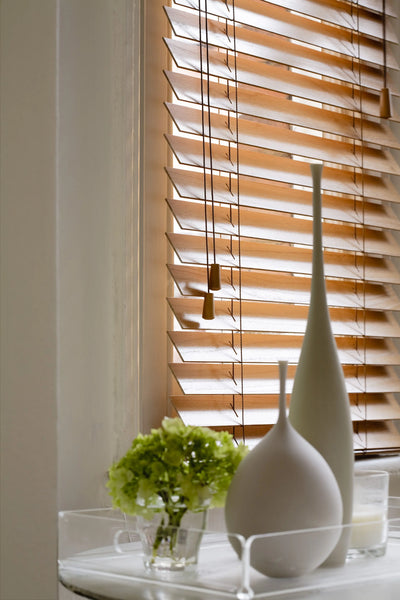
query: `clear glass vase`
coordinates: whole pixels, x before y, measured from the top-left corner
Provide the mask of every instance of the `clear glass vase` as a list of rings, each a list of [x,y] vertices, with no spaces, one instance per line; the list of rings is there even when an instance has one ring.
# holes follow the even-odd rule
[[[187,511],[179,521],[179,526],[172,524],[175,518],[163,511],[155,513],[151,520],[147,520],[142,517],[138,517],[138,528],[142,544],[145,569],[159,571],[180,571],[194,567],[197,563],[199,550],[204,529],[206,524],[207,510],[203,509],[195,512]]]

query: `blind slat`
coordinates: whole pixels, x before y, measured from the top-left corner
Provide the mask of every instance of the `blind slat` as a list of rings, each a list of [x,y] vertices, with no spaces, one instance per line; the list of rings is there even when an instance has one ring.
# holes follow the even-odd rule
[[[243,239],[240,245],[240,256],[238,245],[235,239],[229,240],[216,238],[215,243],[218,263],[226,267],[235,267],[248,268],[305,274],[311,274],[311,250],[303,248],[270,243],[266,244],[255,240]],[[364,257],[351,254],[325,251],[324,255],[325,265],[325,273],[327,277],[338,277],[346,279],[358,279],[378,283],[400,284],[400,275],[394,265],[388,260],[381,257],[368,256]],[[171,232],[168,236],[172,246],[182,262],[203,265],[207,263],[205,244],[203,238]],[[212,248],[213,239],[209,238],[209,247]]]
[[[240,152],[240,163],[238,168],[236,164],[237,153],[235,148],[230,148],[214,143],[212,147],[213,168],[219,171],[236,174],[239,168],[239,175],[271,180],[301,186],[309,186],[308,164],[299,160],[294,160],[290,158],[242,148]],[[388,180],[374,175],[366,175],[362,177],[352,171],[327,166],[324,170],[324,180],[323,185],[325,190],[339,193],[364,196],[388,201],[392,193],[393,184]],[[197,140],[166,134],[166,138],[179,163],[199,168],[203,165],[203,144]],[[206,145],[206,168],[210,167],[208,142]]]
[[[262,423],[269,425],[275,424],[278,416],[278,406],[279,396],[275,394],[249,395],[244,396],[243,401],[241,395],[204,395],[200,394],[172,395],[171,400],[179,414],[184,415],[184,420],[192,425],[199,424],[206,426],[241,426],[242,406],[246,406],[246,425],[255,425]],[[360,395],[349,394],[352,420],[358,423],[367,419],[367,409],[370,421],[400,419],[400,407],[392,394],[375,393],[362,395],[360,400]],[[287,402],[290,406],[290,394]]]
[[[383,0],[358,0],[359,6],[375,12],[381,16],[383,9]],[[386,0],[385,5],[386,15],[393,17],[398,17],[398,13],[396,9],[397,4],[397,0]]]
[[[308,314],[308,310],[306,306],[288,305],[283,306],[272,303],[245,301],[240,302],[215,299],[215,318],[206,322],[202,317],[202,310],[203,304],[201,298],[170,298],[169,302],[176,318],[183,329],[188,328],[216,330],[237,331],[240,323],[243,331],[285,333],[304,333]],[[338,308],[332,307],[330,311],[333,334],[338,335],[383,337],[400,337],[400,326],[392,315],[378,311],[361,310]]]
[[[267,301],[274,303],[285,303],[308,304],[310,299],[310,278],[298,276],[288,273],[271,272],[241,269],[240,278],[238,269],[221,268],[221,290],[214,292],[215,296],[226,299]],[[392,287],[358,281],[335,279],[327,278],[326,283],[328,298],[328,302],[331,306],[354,307],[376,310],[400,311],[400,300]],[[203,297],[207,290],[207,272],[205,267],[170,264],[168,268],[182,295]]]
[[[311,17],[316,18],[347,29],[358,29],[362,33],[379,38],[382,38],[382,24],[381,20],[382,0],[380,0],[379,13],[372,12],[363,7],[363,2],[357,2],[357,4],[335,0],[322,3],[318,0],[279,0],[276,2],[269,0],[273,4],[277,4],[286,8]],[[396,36],[389,24],[386,34],[388,41],[396,42]],[[392,7],[387,6],[386,13],[395,16],[395,12]]]
[[[400,149],[400,143],[388,126],[383,120],[373,120],[363,116],[362,120],[357,116],[346,114],[339,114],[335,111],[294,102],[281,96],[277,97],[265,90],[243,86],[238,86],[238,109],[241,114],[260,117],[273,121],[304,127],[351,139],[360,139],[362,134],[363,140],[367,143],[379,144],[386,147]],[[165,71],[165,75],[178,99],[188,102],[197,104],[201,104],[201,87],[199,78],[187,73]],[[232,110],[232,99],[230,99],[226,83],[219,83],[211,81],[209,85],[211,107],[227,111]],[[380,77],[380,87],[382,87],[382,81]],[[231,90],[232,98],[235,92]]]
[[[177,105],[165,103],[175,124],[181,132],[192,134],[209,136],[211,131],[211,136],[216,139],[235,143],[238,135],[240,139],[240,145],[256,147],[253,150],[264,149],[274,152],[279,152],[301,156],[315,160],[321,160],[357,168],[364,168],[369,170],[392,175],[400,175],[400,167],[387,150],[358,145],[347,141],[328,140],[316,135],[294,131],[258,121],[248,120],[242,117],[230,117],[228,122],[226,115],[208,114],[207,112]],[[209,118],[211,127],[209,131],[208,122]],[[201,123],[204,118],[207,124]]]
[[[213,183],[214,201],[226,204],[236,204],[240,201],[240,206],[267,209],[307,216],[312,216],[312,196],[311,191],[295,189],[282,184],[255,178],[241,177],[240,184],[240,200],[238,198],[236,180],[225,176],[214,174]],[[366,200],[362,201],[352,197],[349,198],[337,195],[322,194],[322,214],[323,218],[388,229],[398,230],[399,220],[390,205]],[[211,201],[210,188],[210,176],[197,171],[192,171],[175,168],[168,168],[167,172],[172,184],[180,196],[190,199],[204,200],[204,179],[206,182],[207,194],[206,199]],[[392,203],[400,203],[400,197],[392,186],[391,189],[385,188],[385,193]]]
[[[224,394],[260,394],[264,393],[279,394],[279,381],[276,377],[276,366],[262,365],[253,365],[245,364],[242,368],[234,363],[230,365],[209,363],[172,363],[170,367],[184,393],[191,394],[199,393]],[[349,393],[400,393],[400,381],[392,369],[388,367],[374,366],[366,366],[366,378],[360,378],[360,370],[355,366],[343,366],[346,388]],[[294,368],[289,365],[286,387],[290,395],[293,383]]]
[[[393,452],[398,446],[399,442],[398,437],[399,435],[397,430],[393,423],[382,422],[372,423],[368,421],[368,428],[365,423],[359,424],[358,429],[354,434],[354,443],[355,451],[363,452],[366,449],[371,451],[375,450],[380,453],[387,452]]]
[[[382,87],[382,76],[379,68],[370,64],[363,64],[359,67],[354,65],[354,58],[332,54],[325,54],[321,58],[321,52],[317,49],[299,45],[294,45],[291,41],[258,29],[237,28],[234,33],[233,26],[228,23],[215,20],[208,21],[206,32],[204,19],[201,34],[198,25],[198,15],[167,7],[166,12],[175,35],[182,38],[198,41],[208,39],[208,43],[213,46],[274,62],[279,62],[290,67],[312,72],[341,81],[357,85],[361,80],[361,85],[378,90]]]
[[[342,109],[354,111],[360,111],[361,104],[365,114],[379,118],[379,93],[371,92],[363,89],[360,97],[360,92],[352,87],[341,84],[319,80],[280,67],[273,64],[266,64],[255,59],[243,56],[239,54],[237,58],[237,81],[284,94],[288,96],[294,96],[314,102],[319,102]],[[199,44],[180,40],[171,40],[165,39],[166,44],[172,56],[178,67],[194,71],[200,71],[200,57]],[[227,63],[226,54],[211,47],[209,54],[209,73],[214,77],[219,77],[228,81],[233,79],[233,60],[231,59],[232,66]],[[398,114],[394,111],[393,119],[399,120]],[[208,57],[203,56],[203,63]]]
[[[383,64],[383,54],[380,46],[374,40],[367,36],[342,27],[338,27],[334,24],[324,23],[291,12],[280,6],[273,5],[262,0],[235,0],[235,18],[237,23],[247,25],[274,33],[278,31],[281,36],[328,50],[381,65]],[[208,13],[226,19],[232,19],[232,12],[229,5],[222,0],[207,0]],[[176,0],[174,3],[198,10],[198,0]],[[388,57],[388,66],[395,69],[397,65],[394,57]]]
[[[263,333],[228,333],[204,331],[200,332],[182,331],[171,331],[169,335],[182,360],[186,362],[190,361],[199,362],[238,362],[242,360],[246,363],[268,363],[273,364],[281,360],[286,360],[290,363],[298,363],[303,337],[299,335],[284,334],[280,335]],[[366,362],[371,365],[400,365],[400,355],[391,341],[361,338],[336,336],[336,340],[341,364],[357,365]]]
[[[208,227],[212,226],[212,216],[215,233],[237,237],[258,238],[262,240],[267,240],[312,246],[313,241],[312,230],[312,222],[308,219],[294,218],[289,215],[275,214],[270,211],[240,208],[240,220],[238,207],[214,207],[207,205],[207,212]],[[352,225],[331,223],[323,223],[324,244],[325,248],[334,248],[350,252],[360,252],[400,257],[400,248],[395,239],[389,232]],[[181,228],[187,230],[205,232],[205,210],[204,203],[169,199],[168,203]]]

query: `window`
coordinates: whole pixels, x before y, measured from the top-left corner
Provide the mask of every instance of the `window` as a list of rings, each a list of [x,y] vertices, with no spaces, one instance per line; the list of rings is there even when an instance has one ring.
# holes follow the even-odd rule
[[[174,322],[169,333],[174,355],[170,367],[175,380],[170,403],[185,422],[228,429],[251,446],[276,422],[279,384],[277,360],[290,360],[288,390],[293,380],[307,318],[311,271],[312,219],[310,162],[323,161],[323,201],[325,270],[332,325],[346,379],[354,425],[354,447],[357,454],[400,450],[398,429],[400,380],[395,370],[400,358],[396,345],[400,330],[396,315],[400,305],[396,290],[400,277],[396,262],[400,254],[397,236],[400,226],[396,208],[400,196],[393,182],[400,171],[391,151],[400,149],[400,144],[389,125],[398,118],[388,101],[387,90],[396,95],[394,54],[396,13],[384,0],[335,1],[293,0],[177,0],[165,8],[172,35],[165,40],[172,60],[166,74],[172,94],[166,105],[171,121],[171,133],[165,135],[173,157],[166,170],[173,190],[168,201],[172,224],[168,234],[172,259],[168,267],[175,289],[169,302]],[[210,283],[210,272],[217,270],[221,285]]]

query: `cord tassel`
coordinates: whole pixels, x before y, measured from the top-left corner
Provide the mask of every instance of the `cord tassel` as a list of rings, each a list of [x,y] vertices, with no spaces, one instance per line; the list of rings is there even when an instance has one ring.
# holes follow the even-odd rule
[[[389,88],[385,87],[381,89],[380,98],[380,118],[390,118],[392,115],[392,109],[391,94]]]
[[[215,291],[219,290],[221,289],[221,285],[220,266],[219,264],[213,263],[210,268],[209,281],[209,289]]]
[[[387,59],[386,36],[386,0],[382,0],[382,23],[383,45],[383,86],[380,95],[380,118],[389,118],[392,116],[391,97],[390,91],[387,85]]]
[[[214,294],[210,292],[208,292],[205,294],[203,306],[202,318],[206,320],[210,320],[214,319],[215,315],[214,308]]]

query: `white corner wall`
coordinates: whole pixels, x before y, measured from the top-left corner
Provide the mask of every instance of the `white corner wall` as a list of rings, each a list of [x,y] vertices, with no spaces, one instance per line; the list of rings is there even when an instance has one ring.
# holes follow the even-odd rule
[[[58,484],[60,509],[78,509],[111,505],[105,485],[107,470],[111,463],[126,451],[136,433],[158,425],[167,410],[167,360],[165,263],[166,259],[165,220],[166,216],[164,165],[166,161],[167,145],[163,137],[167,117],[162,104],[167,84],[161,68],[166,50],[162,38],[166,25],[162,0],[153,0],[147,18],[138,0],[60,0],[59,34],[58,199],[58,346],[59,352],[58,387]],[[147,43],[144,65],[141,49]],[[143,39],[142,22],[148,27]],[[143,78],[140,72],[143,67],[148,76]]]
[[[1,527],[0,600],[55,600],[57,596],[57,510],[101,506],[110,502],[105,487],[107,468],[126,448],[139,428],[153,426],[166,411],[165,360],[165,315],[152,312],[159,294],[165,295],[156,264],[166,264],[162,243],[144,254],[141,244],[156,227],[164,227],[164,219],[151,220],[152,211],[164,206],[164,188],[149,177],[147,183],[140,183],[146,159],[139,159],[139,93],[139,4],[136,0],[1,0],[1,264]],[[148,372],[154,404],[141,406],[140,397],[148,388],[141,374]],[[162,177],[162,163],[147,141],[145,150]],[[156,120],[152,123],[160,155],[165,153],[165,144]],[[142,319],[144,285],[153,292]],[[154,357],[164,365],[161,376],[154,377]],[[147,262],[151,265],[144,278],[142,265]],[[140,198],[146,193],[147,207],[143,208]],[[154,334],[147,336],[146,324],[150,324]],[[159,88],[147,82],[156,94]],[[153,96],[151,106],[160,106]]]
[[[1,37],[0,57],[1,65],[1,148],[0,179],[1,221],[0,243],[1,297],[0,375],[1,393],[1,453],[0,518],[1,546],[0,600],[55,600],[57,592],[56,580],[57,520],[56,362],[57,350],[56,325],[56,155],[56,3],[52,1],[1,0],[0,9]]]
[[[58,359],[58,453],[58,488],[60,509],[79,509],[109,504],[105,486],[106,472],[114,454],[113,440],[115,387],[114,358],[118,342],[115,327],[118,309],[114,302],[114,253],[119,249],[114,247],[113,206],[119,207],[122,201],[113,185],[112,154],[113,128],[112,15],[113,3],[108,0],[61,0],[59,26],[58,141],[58,261],[57,270],[58,292]]]
[[[140,6],[151,7],[136,0],[0,0],[1,40],[1,472],[0,503],[1,513],[0,600],[56,600],[58,592],[56,565],[57,551],[57,511],[109,505],[105,484],[107,467],[127,448],[135,434],[157,424],[166,411],[166,310],[159,309],[165,298],[164,266],[166,261],[164,164],[167,147],[163,138],[166,117],[161,104],[166,85],[160,66],[165,49],[160,33],[166,25],[161,0],[154,0],[146,22],[146,40],[141,39]],[[144,114],[140,117],[139,99],[146,97]],[[142,86],[141,67],[149,70]],[[154,34],[159,39],[156,46],[149,41]],[[140,130],[148,132],[139,144]],[[155,236],[159,237],[159,244],[148,243]],[[143,42],[149,45],[139,58]],[[62,590],[59,598],[71,597]]]

